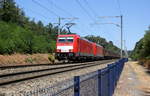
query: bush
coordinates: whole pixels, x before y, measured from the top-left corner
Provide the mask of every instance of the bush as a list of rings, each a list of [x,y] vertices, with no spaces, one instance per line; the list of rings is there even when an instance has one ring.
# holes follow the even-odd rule
[[[35,60],[35,58],[29,57],[30,58],[26,58],[25,61],[27,63],[33,63]]]
[[[53,52],[55,49],[55,41],[53,40],[47,39],[46,36],[42,35],[37,35],[37,34],[33,32],[28,29],[25,29],[16,25],[16,24],[7,23],[3,22],[0,21],[0,54],[5,54],[22,53],[30,53],[28,54],[37,53],[42,53]]]
[[[131,55],[132,58],[136,60],[143,59],[150,59],[150,27],[146,32],[144,36],[141,40],[137,42],[135,47]]]
[[[49,51],[50,45],[46,40],[47,39],[43,36],[34,36],[33,41],[33,53],[47,53]]]
[[[51,61],[53,63],[55,63],[55,59],[54,55],[49,54],[48,58],[50,62]]]

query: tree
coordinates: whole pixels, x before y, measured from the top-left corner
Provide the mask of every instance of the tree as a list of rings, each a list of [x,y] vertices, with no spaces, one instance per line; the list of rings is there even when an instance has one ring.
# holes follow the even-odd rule
[[[144,55],[145,57],[150,59],[150,27],[149,30],[147,30],[145,35],[144,36],[143,44],[144,43],[143,45],[144,49],[143,52],[144,50]]]
[[[140,58],[141,50],[143,47],[143,39],[141,39],[141,40],[137,42],[134,49],[131,54],[131,58],[135,60],[139,59]]]
[[[89,36],[86,36],[84,37],[90,41],[94,42],[104,47],[105,48],[107,48],[105,49],[111,51],[115,53],[119,53],[120,51],[120,49],[114,45],[113,46],[113,42],[111,41],[107,42],[106,39],[102,38],[99,36],[87,35]]]
[[[135,47],[131,54],[131,58],[135,60],[142,59],[147,59],[145,58],[149,59],[150,57],[150,48],[149,50],[150,46],[150,27],[146,32],[143,38],[137,42]]]
[[[37,31],[38,33],[36,34],[45,34],[45,29],[42,22],[40,21],[38,21],[37,26]]]
[[[3,8],[3,0],[0,0],[0,20],[2,20]]]
[[[58,26],[53,26],[50,22],[49,24],[45,26],[42,22],[42,21],[35,22],[35,20],[34,19],[30,20],[30,18],[25,16],[25,15],[24,11],[17,6],[15,4],[14,0],[0,0],[0,54],[12,54],[17,52],[20,53],[31,53],[29,54],[40,52],[38,53],[53,52],[55,51],[55,46],[56,40],[58,33]],[[62,31],[66,32],[66,30],[64,30]]]
[[[108,44],[113,45],[113,42],[111,41],[108,42],[110,43]]]
[[[3,6],[2,10],[3,8],[2,20],[8,22],[14,20],[12,19],[16,19],[15,16],[16,14],[17,16],[16,12],[16,8],[15,3],[13,0],[3,0]]]

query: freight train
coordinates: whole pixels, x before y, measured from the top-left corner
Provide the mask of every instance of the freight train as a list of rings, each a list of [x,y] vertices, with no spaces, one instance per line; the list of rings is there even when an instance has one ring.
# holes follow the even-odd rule
[[[88,40],[79,36],[80,35],[73,34],[69,34],[67,35],[58,35],[56,46],[56,51],[55,56],[58,60],[62,60],[77,61],[82,61],[93,60],[108,59],[119,58],[119,55],[107,50],[102,46]]]

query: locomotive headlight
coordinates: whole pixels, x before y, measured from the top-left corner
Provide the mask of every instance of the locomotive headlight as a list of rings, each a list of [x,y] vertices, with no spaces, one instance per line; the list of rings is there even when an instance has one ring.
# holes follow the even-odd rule
[[[57,52],[61,52],[61,49],[57,49]]]
[[[73,49],[69,49],[69,52],[73,52]]]

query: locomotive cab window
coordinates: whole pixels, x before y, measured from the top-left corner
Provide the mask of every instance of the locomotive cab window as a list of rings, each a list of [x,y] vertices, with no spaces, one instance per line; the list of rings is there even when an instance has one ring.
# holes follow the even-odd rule
[[[67,37],[66,41],[69,42],[73,42],[73,37]]]
[[[59,37],[58,40],[58,42],[62,43],[67,42],[73,42],[73,37]]]
[[[58,37],[58,42],[65,42],[66,40],[66,38],[64,37],[60,37],[59,39]]]

